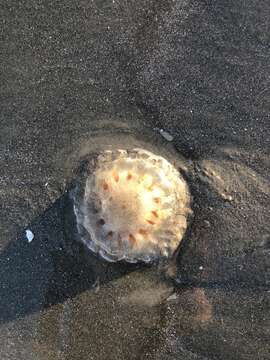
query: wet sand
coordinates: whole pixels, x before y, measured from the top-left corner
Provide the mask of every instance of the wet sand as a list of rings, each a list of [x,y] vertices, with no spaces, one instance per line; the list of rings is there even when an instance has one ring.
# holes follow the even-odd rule
[[[0,359],[171,359],[270,359],[269,340],[270,256],[269,207],[269,104],[269,35],[268,16],[270,5],[264,1],[229,2],[163,1],[81,1],[37,2],[31,0],[25,3],[8,2],[2,6],[0,162],[1,167],[0,276]],[[80,158],[91,150],[118,145],[122,147],[141,146],[167,157],[172,156],[183,164],[181,172],[189,184],[193,199],[193,217],[169,280],[158,266],[128,266],[124,264],[108,264],[92,255],[79,243],[72,240],[73,219],[69,217],[69,204],[66,193]],[[29,243],[24,235],[27,228],[33,232],[35,238]],[[160,134],[160,128],[165,130],[174,138],[170,142]]]

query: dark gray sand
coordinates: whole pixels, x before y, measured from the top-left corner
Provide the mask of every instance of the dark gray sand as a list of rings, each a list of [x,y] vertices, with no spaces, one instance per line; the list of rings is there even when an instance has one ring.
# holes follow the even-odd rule
[[[187,359],[269,359],[270,327],[270,261],[269,206],[270,93],[269,2],[264,0],[250,1],[132,1],[123,0],[97,1],[10,1],[1,3],[1,54],[0,202],[1,206],[0,243],[0,360],[42,360]],[[171,154],[185,163],[183,173],[192,191],[194,215],[169,281],[157,266],[148,267],[107,264],[91,255],[81,244],[72,241],[72,219],[66,192],[79,158],[94,149],[112,146],[123,147],[134,145],[157,149],[160,155]],[[171,143],[160,135],[161,128],[174,137]],[[24,235],[27,228],[33,232],[35,238],[29,243]]]

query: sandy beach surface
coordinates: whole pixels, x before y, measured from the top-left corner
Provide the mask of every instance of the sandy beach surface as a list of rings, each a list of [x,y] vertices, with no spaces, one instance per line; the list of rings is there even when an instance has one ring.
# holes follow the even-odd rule
[[[150,0],[10,1],[1,4],[0,173],[0,360],[127,360],[208,359],[263,360],[270,359],[270,229],[270,177],[269,173],[270,153],[270,31],[269,24],[270,2],[261,0],[232,1]],[[93,150],[113,147],[121,148],[140,147],[152,150],[165,157],[173,157],[181,162],[183,175],[189,184],[192,197],[193,217],[168,281],[158,266],[128,266],[124,264],[109,264],[96,258],[81,244],[72,240],[74,224],[69,216],[68,188],[80,159]]]

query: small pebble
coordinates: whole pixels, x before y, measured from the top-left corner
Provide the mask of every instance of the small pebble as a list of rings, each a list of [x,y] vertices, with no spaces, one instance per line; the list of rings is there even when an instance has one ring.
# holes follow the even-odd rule
[[[167,141],[171,141],[173,140],[173,136],[166,131],[162,129],[160,129],[160,133]]]
[[[174,293],[168,297],[167,300],[168,301],[172,301],[177,299],[177,295],[178,294]]]
[[[208,220],[204,220],[204,225],[205,223],[206,227],[210,227],[210,222]]]
[[[94,291],[94,293],[98,293],[100,289],[100,281],[98,276],[97,278],[92,286],[92,287]]]
[[[200,270],[202,271],[203,270],[203,266],[200,266],[199,269]]]
[[[230,202],[234,199],[233,198],[231,195],[224,194],[226,193],[221,193],[222,198],[226,201]]]
[[[26,237],[28,241],[28,243],[31,243],[34,238],[34,235],[32,231],[28,229],[26,231]]]

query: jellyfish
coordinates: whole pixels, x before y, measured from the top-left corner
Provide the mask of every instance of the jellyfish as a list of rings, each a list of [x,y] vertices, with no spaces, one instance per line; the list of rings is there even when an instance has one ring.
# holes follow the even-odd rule
[[[161,258],[168,258],[176,251],[186,231],[190,209],[190,194],[187,184],[178,171],[168,160],[143,149],[137,148],[130,150],[107,150],[99,153],[95,162],[95,166],[88,175],[84,183],[82,195],[78,197],[75,192],[74,210],[76,218],[78,232],[82,240],[91,251],[98,254],[103,258],[112,262],[123,260],[130,263],[154,261]]]

